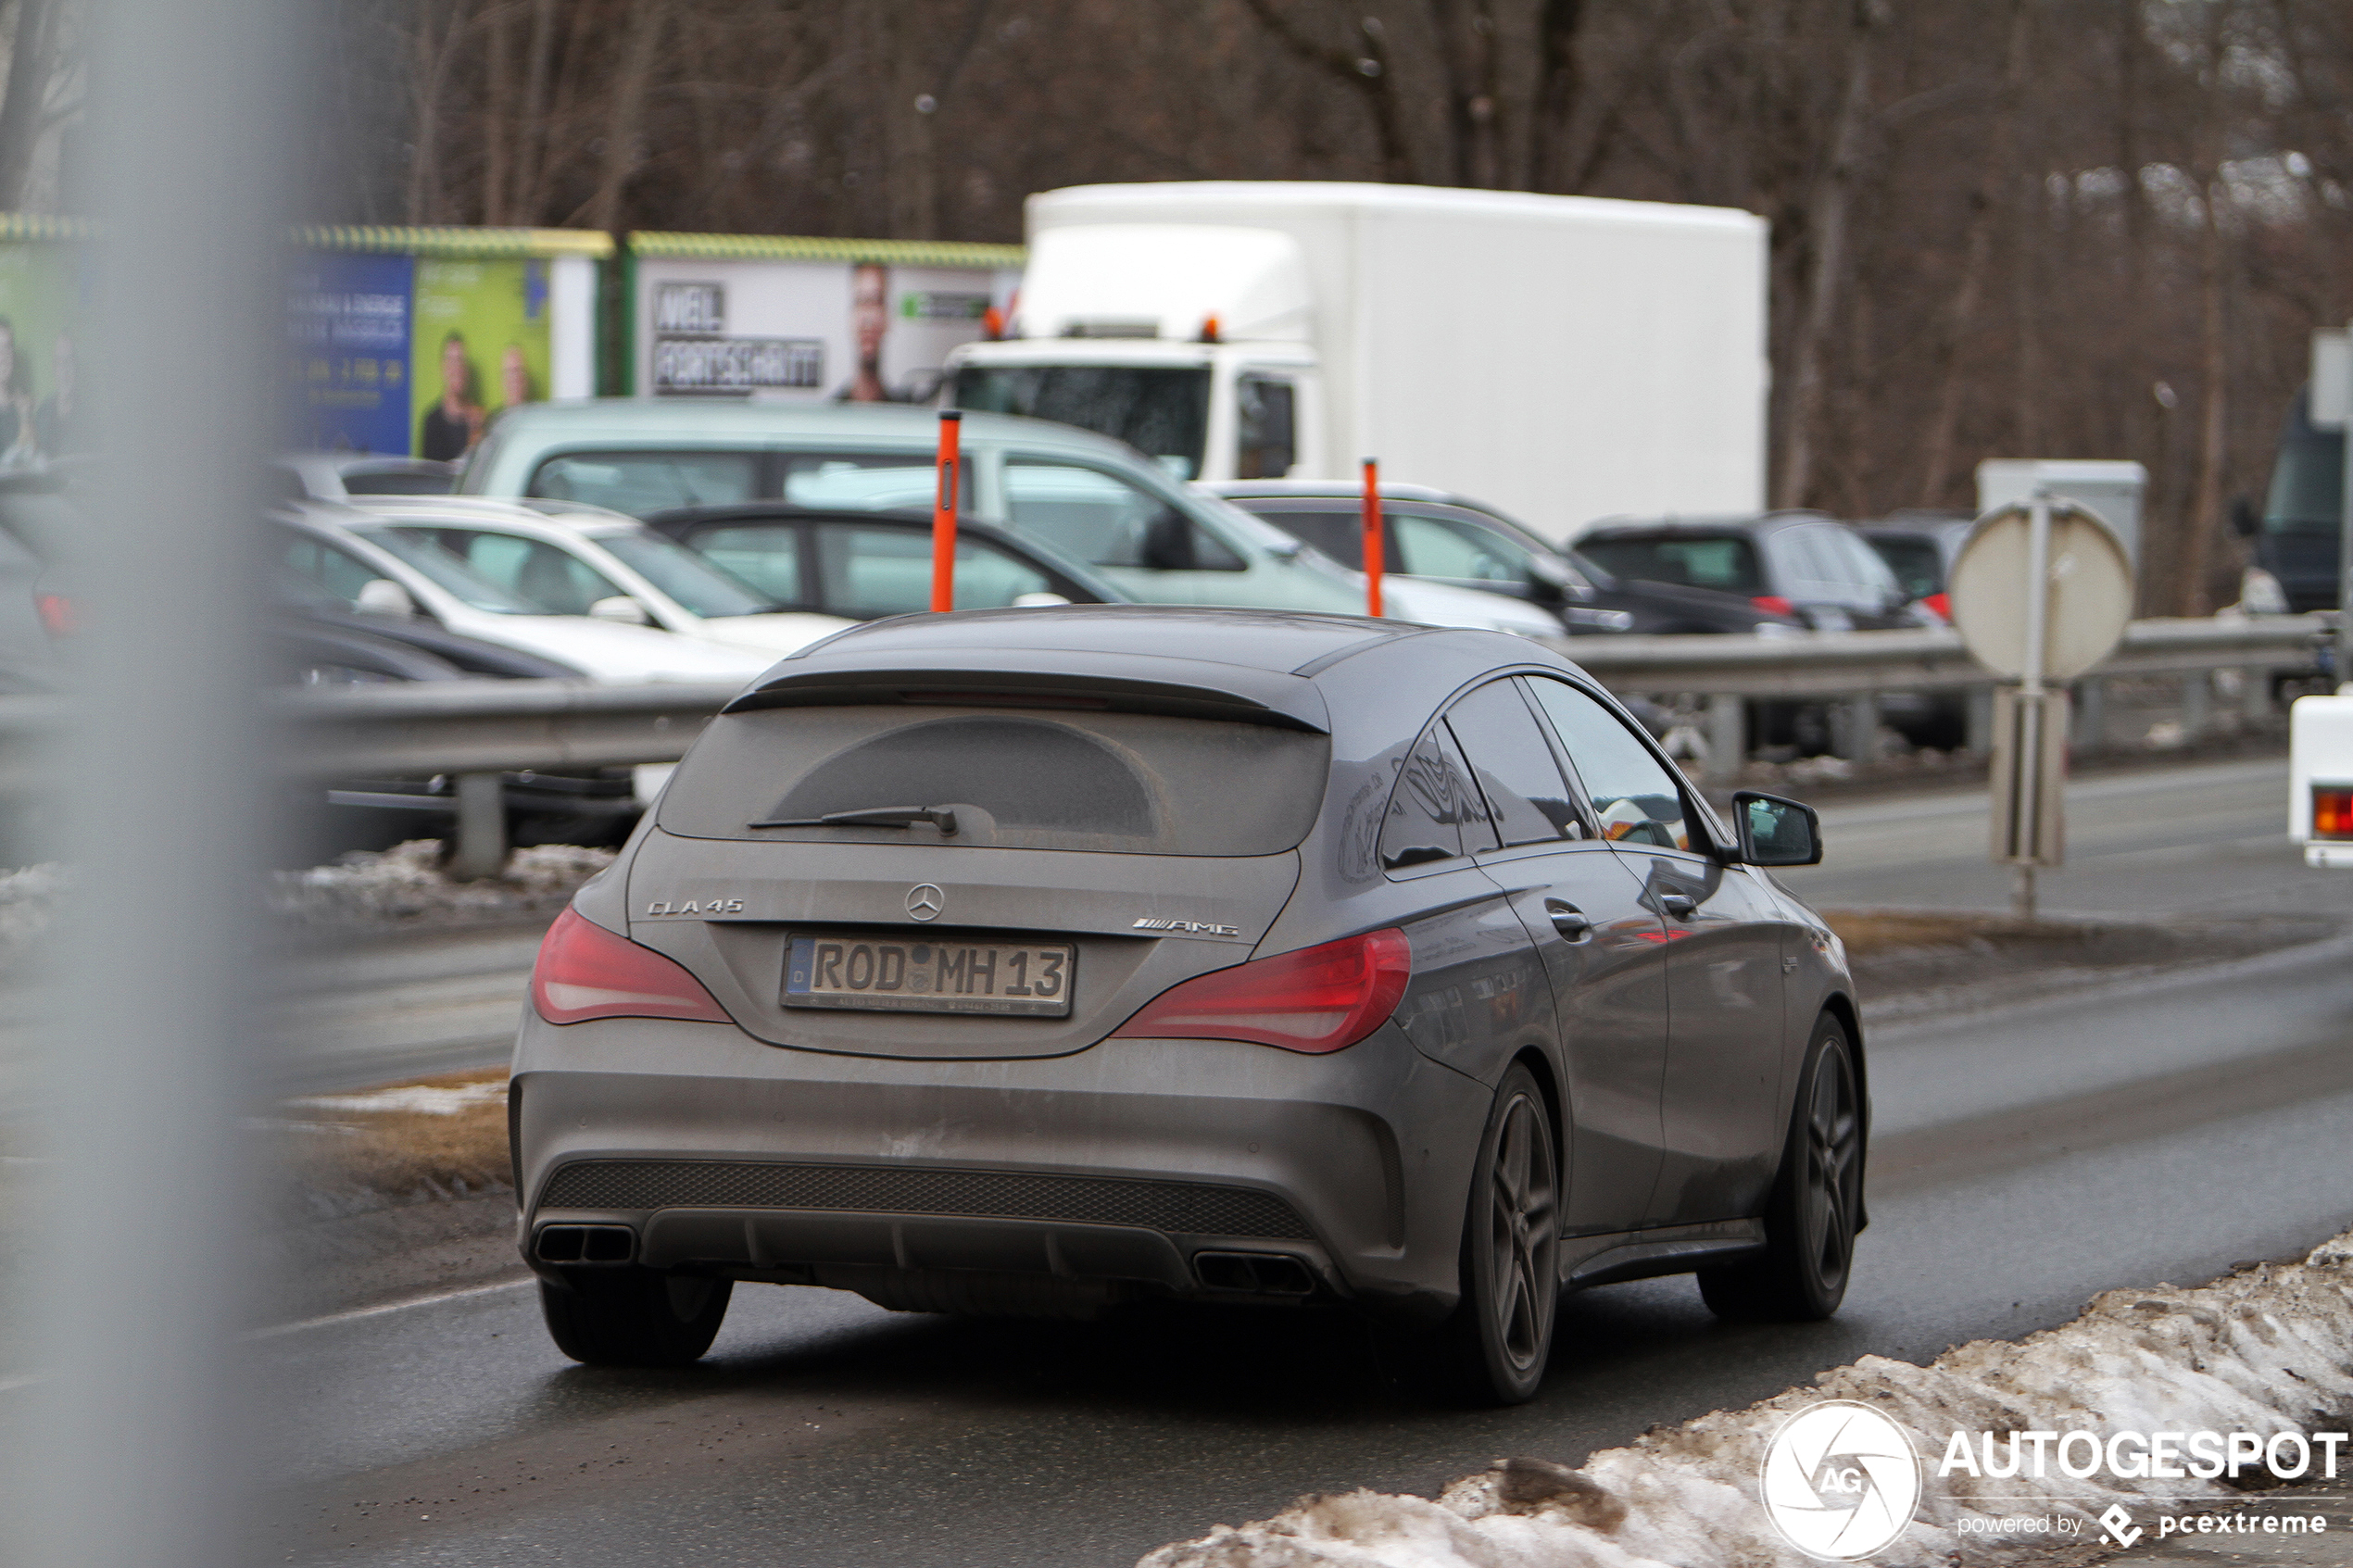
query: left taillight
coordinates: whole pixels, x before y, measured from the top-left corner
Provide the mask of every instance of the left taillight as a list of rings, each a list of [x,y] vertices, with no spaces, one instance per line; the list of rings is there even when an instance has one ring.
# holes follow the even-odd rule
[[[2310,838],[2317,840],[2338,841],[2353,840],[2353,785],[2338,783],[2324,784],[2315,783],[2310,786],[2311,807]]]
[[[673,960],[595,924],[567,908],[550,927],[540,947],[531,980],[531,997],[535,1010],[550,1023],[566,1024],[593,1019],[632,1017],[727,1022],[733,1021],[699,982]]]
[[[53,593],[42,593],[35,596],[36,610],[45,632],[53,638],[63,638],[73,634],[78,629],[72,602],[63,596]]]
[[[1394,1012],[1411,977],[1411,945],[1401,930],[1387,929],[1244,963],[1180,983],[1152,1000],[1114,1032],[1114,1037],[1232,1039],[1318,1055],[1342,1049],[1368,1036]]]

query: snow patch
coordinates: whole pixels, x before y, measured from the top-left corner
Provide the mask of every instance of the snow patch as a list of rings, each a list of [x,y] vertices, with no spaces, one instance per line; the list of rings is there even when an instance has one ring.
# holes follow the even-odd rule
[[[2053,1466],[2043,1479],[1936,1474],[1952,1433],[2029,1431],[2304,1433],[2343,1429],[2353,1402],[2353,1231],[2318,1247],[2301,1265],[2258,1265],[2196,1288],[2114,1289],[2095,1298],[2077,1320],[2016,1342],[1973,1341],[1920,1366],[1871,1355],[1743,1411],[1718,1411],[1592,1455],[1579,1471],[1521,1459],[1454,1482],[1435,1499],[1358,1491],[1303,1499],[1275,1517],[1159,1548],[1139,1568],[1803,1568],[1811,1562],[1775,1534],[1757,1499],[1757,1479],[1769,1436],[1793,1412],[1823,1399],[1852,1399],[1874,1406],[1905,1428],[1923,1463],[1923,1499],[1910,1529],[1871,1561],[1889,1568],[2006,1563],[2049,1549],[2052,1539],[1960,1532],[1961,1522],[2037,1512],[2077,1519],[2093,1540],[2099,1512],[2235,1498],[2231,1480],[2070,1478]]]
[[[503,1079],[455,1086],[402,1085],[351,1095],[308,1097],[286,1101],[288,1106],[305,1110],[338,1114],[418,1113],[434,1115],[455,1115],[476,1107],[505,1102],[509,1086]]]
[[[476,882],[455,882],[442,872],[440,840],[409,841],[383,851],[346,854],[329,865],[298,872],[273,873],[266,897],[274,915],[305,922],[375,923],[495,917],[559,904],[613,861],[614,851],[576,846],[539,846],[513,851],[501,875]]]

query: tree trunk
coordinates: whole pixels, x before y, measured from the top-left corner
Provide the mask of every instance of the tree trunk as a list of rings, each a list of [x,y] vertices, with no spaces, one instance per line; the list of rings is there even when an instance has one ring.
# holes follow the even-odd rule
[[[40,137],[50,71],[52,0],[19,0],[4,98],[0,102],[0,211],[19,209]]]
[[[1875,44],[1884,14],[1877,0],[1855,0],[1850,11],[1847,69],[1825,169],[1818,178],[1808,204],[1807,236],[1810,244],[1804,313],[1792,345],[1793,383],[1777,495],[1779,507],[1802,507],[1813,486],[1818,427],[1825,402],[1825,368],[1829,341],[1835,329],[1847,276],[1848,222],[1862,173],[1869,125]]]
[[[1537,79],[1529,119],[1528,189],[1538,192],[1567,192],[1576,187],[1569,176],[1568,137],[1582,94],[1579,44],[1586,0],[1545,0],[1538,22]]]
[[[1468,15],[1463,14],[1464,0],[1430,0],[1432,30],[1436,33],[1447,80],[1446,119],[1451,145],[1449,161],[1454,184],[1466,188],[1502,188],[1498,71],[1491,0],[1468,0]]]
[[[2031,14],[2021,0],[2012,0],[2003,87],[1987,157],[1969,198],[1970,208],[1960,276],[1954,294],[1938,355],[1940,386],[1937,401],[1923,445],[1925,457],[1919,501],[1923,508],[1942,505],[1950,480],[1959,413],[1967,386],[1958,366],[1976,318],[1993,253],[1993,232],[1998,207],[1994,193],[2014,161],[2019,100],[2025,85]]]
[[[1360,95],[1371,116],[1383,182],[1397,183],[1418,182],[1396,99],[1384,28],[1377,17],[1364,16],[1356,31],[1365,44],[1363,52],[1321,44],[1295,28],[1271,0],[1243,0],[1258,21],[1297,57],[1318,68]]]
[[[603,169],[598,187],[586,210],[591,226],[612,232],[622,226],[624,188],[638,168],[644,106],[657,65],[660,42],[669,14],[669,0],[633,0],[618,79],[610,86],[610,107],[605,134]]]
[[[487,33],[482,127],[484,157],[481,222],[492,226],[508,225],[515,125],[511,108],[511,68],[510,58],[510,8],[493,0],[494,7],[485,19]]]
[[[2177,614],[2200,617],[2210,610],[2208,582],[2223,503],[2228,395],[2228,350],[2224,300],[2226,258],[2224,227],[2219,211],[2227,191],[2218,169],[2210,162],[2201,170],[2204,220],[2201,228],[2201,432],[2195,496],[2187,518]]]

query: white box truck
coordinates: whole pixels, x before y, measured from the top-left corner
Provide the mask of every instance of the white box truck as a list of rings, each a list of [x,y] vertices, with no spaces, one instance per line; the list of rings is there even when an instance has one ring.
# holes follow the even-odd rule
[[[1362,457],[1379,458],[1383,478],[1439,486],[1496,504],[1556,540],[1604,515],[1741,513],[1762,508],[1766,457],[1768,224],[1730,209],[1592,198],[1357,183],[1212,182],[1083,186],[1039,194],[1027,200],[1028,259],[1005,337],[956,349],[946,397],[960,407],[1053,418],[1123,438],[1191,480],[1353,478]]]

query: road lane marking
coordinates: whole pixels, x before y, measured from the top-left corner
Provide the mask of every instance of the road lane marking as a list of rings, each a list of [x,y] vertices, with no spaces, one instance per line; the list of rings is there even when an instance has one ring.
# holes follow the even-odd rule
[[[522,1279],[448,1291],[329,1314],[316,1318],[250,1331],[240,1337],[249,1340],[260,1340],[383,1316],[417,1308],[523,1288],[537,1283],[535,1275]]]

